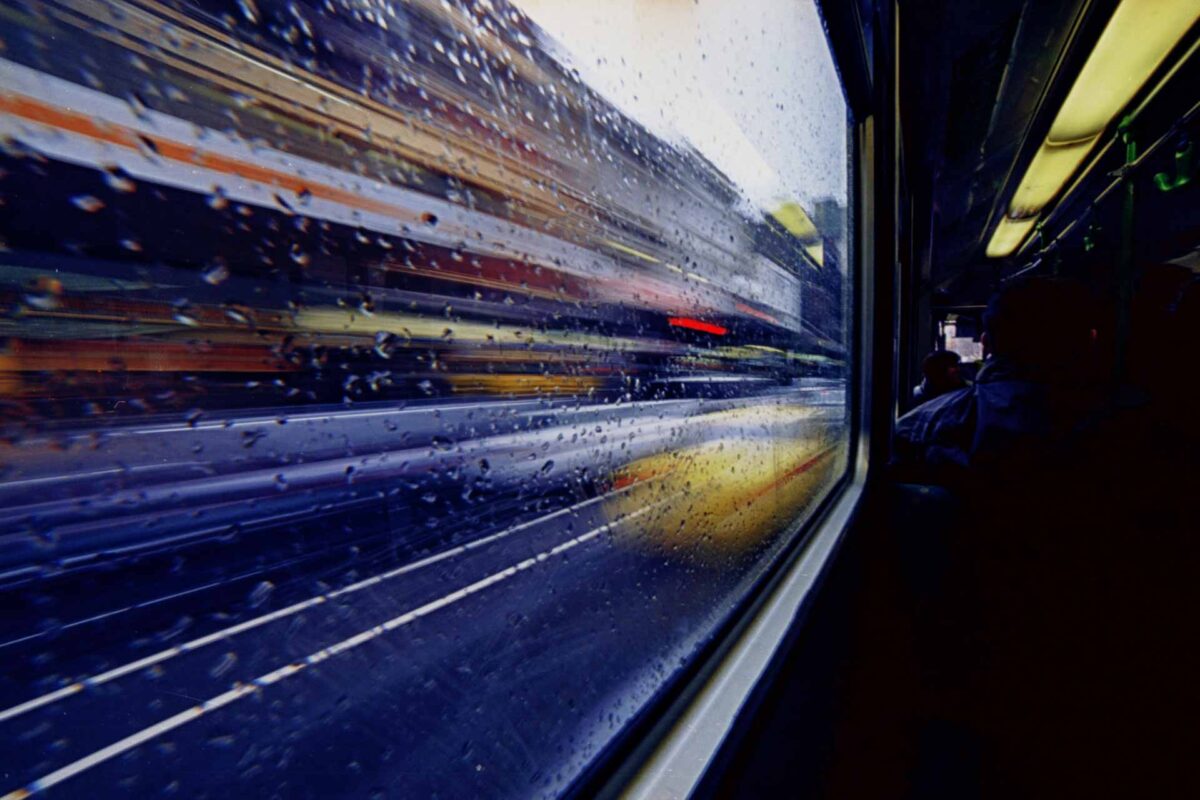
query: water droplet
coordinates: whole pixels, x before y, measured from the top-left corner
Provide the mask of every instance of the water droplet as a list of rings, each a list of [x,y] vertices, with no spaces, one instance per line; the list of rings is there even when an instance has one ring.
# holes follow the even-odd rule
[[[190,304],[186,298],[182,298],[174,302],[172,309],[172,316],[175,321],[187,326],[194,327],[199,325],[198,321],[189,314]]]
[[[237,0],[237,5],[243,16],[249,22],[257,24],[260,19],[260,13],[254,0]]]
[[[147,109],[148,110],[146,102],[137,92],[131,92],[127,97],[127,101],[136,116],[142,119],[148,119]]]
[[[258,583],[250,593],[248,597],[248,603],[251,608],[257,608],[265,604],[276,587],[271,581],[265,580]],[[277,476],[278,479],[283,476]]]
[[[59,279],[49,276],[41,276],[34,281],[31,291],[23,296],[23,301],[27,306],[39,310],[52,310],[60,306],[60,299],[64,293],[64,287]]]
[[[250,324],[250,318],[248,314],[248,309],[244,309],[232,304],[225,304],[223,308],[226,318],[234,322],[241,324]]]
[[[222,733],[224,734],[214,735],[207,740],[207,744],[211,746],[226,749],[233,747],[236,741],[235,736],[230,733]]]
[[[391,350],[394,345],[395,336],[385,331],[376,332],[374,351],[383,358],[390,359],[392,354]]]
[[[226,265],[222,263],[217,263],[205,270],[202,275],[204,280],[211,285],[218,285],[226,280],[230,275],[230,271]]]
[[[136,183],[124,170],[119,167],[114,166],[106,169],[105,178],[106,185],[111,189],[117,192],[124,193],[133,193],[136,189]]]
[[[105,203],[98,198],[92,195],[75,195],[71,201],[75,206],[88,213],[94,213],[99,211],[105,207]]]
[[[142,134],[138,134],[139,148],[138,148],[142,155],[151,160],[155,160],[161,155],[157,143],[152,139]]]
[[[235,652],[226,652],[213,667],[209,671],[210,677],[217,678],[227,673],[237,665],[238,658]]]
[[[159,640],[165,642],[177,637],[193,625],[194,620],[191,616],[185,615],[179,618],[170,628],[160,632],[157,636]]]

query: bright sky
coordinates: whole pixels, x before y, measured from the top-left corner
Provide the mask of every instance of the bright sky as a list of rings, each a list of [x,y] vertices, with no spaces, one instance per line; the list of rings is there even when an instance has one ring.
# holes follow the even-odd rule
[[[813,199],[832,197],[846,204],[846,121],[844,100],[821,23],[812,0],[512,0],[565,48],[566,61],[593,87],[629,115],[669,141],[688,141],[739,185],[753,203],[768,212],[784,200],[798,200],[811,211]]]

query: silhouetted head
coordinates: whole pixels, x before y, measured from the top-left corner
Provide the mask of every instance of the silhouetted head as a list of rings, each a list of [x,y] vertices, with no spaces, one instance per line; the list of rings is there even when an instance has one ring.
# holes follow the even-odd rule
[[[1086,288],[1077,282],[1058,278],[1034,277],[1011,282],[991,298],[983,318],[984,330],[982,341],[986,353],[1031,370],[1077,373],[1090,362],[1096,336],[1096,312],[1094,300]]]
[[[926,356],[922,362],[921,369],[927,389],[939,393],[961,388],[966,385],[959,372],[961,359],[959,355],[952,351],[935,351]]]

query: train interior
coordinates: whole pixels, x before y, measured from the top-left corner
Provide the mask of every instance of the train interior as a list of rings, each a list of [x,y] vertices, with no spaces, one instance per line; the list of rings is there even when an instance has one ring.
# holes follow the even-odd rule
[[[1200,713],[1197,353],[1200,331],[1200,3],[1194,0],[18,0],[0,10],[0,797],[954,798],[1192,796]]]
[[[1178,4],[1186,20],[1172,27],[1159,69],[1126,103],[1115,103],[1073,162],[1056,175],[1041,158],[1054,147],[1055,127],[1068,123],[1073,92],[1104,92],[1115,84],[1081,88],[1094,61],[1126,58],[1131,38],[1153,35],[1140,13],[1172,4],[909,1],[874,10],[885,31],[894,25],[895,101],[897,116],[896,259],[878,263],[895,276],[896,314],[880,343],[895,353],[894,403],[882,419],[913,410],[923,357],[934,350],[955,349],[969,368],[978,366],[989,298],[1006,285],[1039,276],[1076,284],[1095,322],[1092,362],[1074,380],[1092,380],[1106,408],[1098,428],[1071,444],[1065,462],[1041,443],[1018,475],[992,475],[975,494],[924,483],[889,452],[822,595],[706,790],[705,796],[922,797],[1184,797],[1196,783],[1191,751],[1197,708],[1194,614],[1200,561],[1193,487],[1196,478],[1194,332],[1187,307],[1197,282],[1200,211],[1193,161],[1199,128],[1194,4]]]

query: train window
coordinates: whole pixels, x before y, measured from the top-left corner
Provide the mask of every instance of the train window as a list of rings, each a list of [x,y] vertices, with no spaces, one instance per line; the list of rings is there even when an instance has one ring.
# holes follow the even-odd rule
[[[794,538],[848,465],[849,160],[847,106],[813,1],[507,0],[27,0],[0,8],[0,504],[0,791],[198,796],[525,796],[563,793],[689,665]]]

